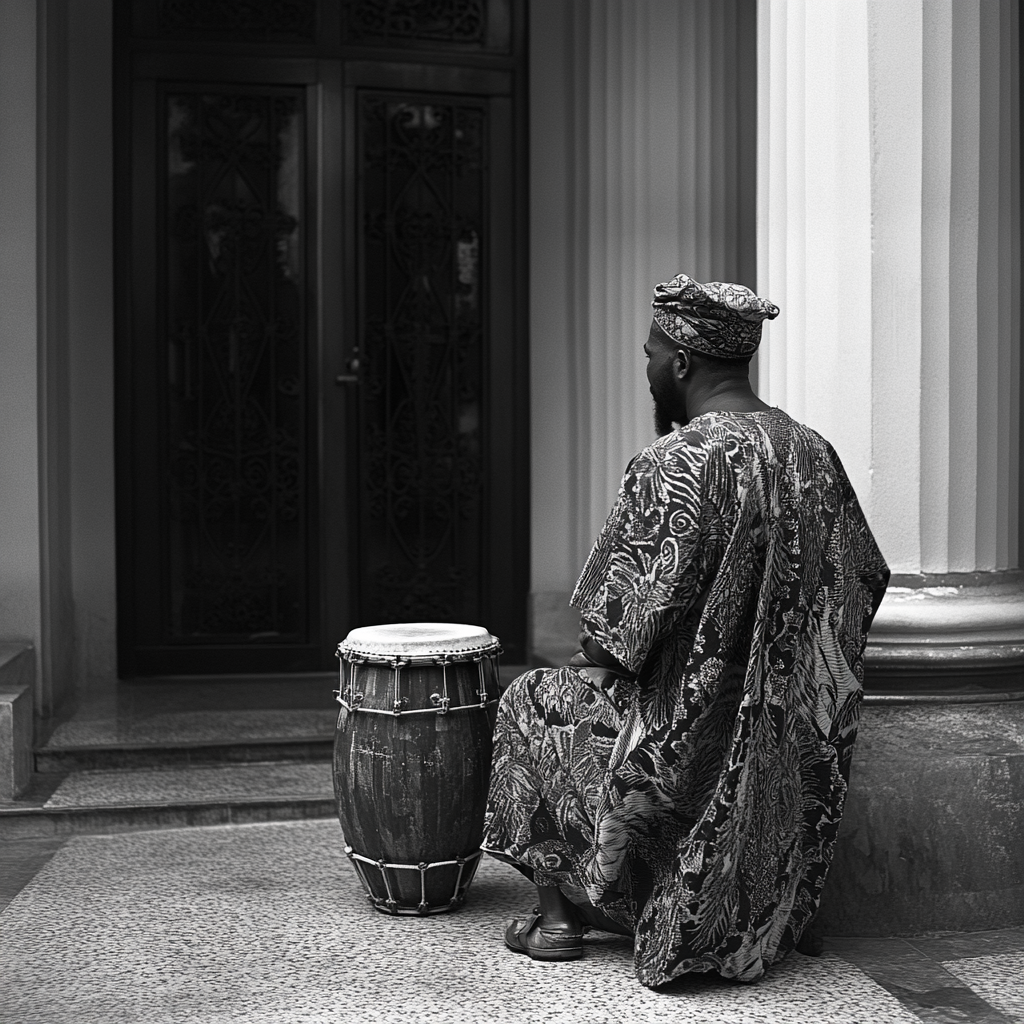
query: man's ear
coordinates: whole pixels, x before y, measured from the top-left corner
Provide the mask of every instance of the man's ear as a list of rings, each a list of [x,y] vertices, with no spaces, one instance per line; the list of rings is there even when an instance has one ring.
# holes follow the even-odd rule
[[[684,379],[690,371],[693,365],[691,353],[686,349],[679,346],[676,350],[673,362],[673,369],[678,379]]]

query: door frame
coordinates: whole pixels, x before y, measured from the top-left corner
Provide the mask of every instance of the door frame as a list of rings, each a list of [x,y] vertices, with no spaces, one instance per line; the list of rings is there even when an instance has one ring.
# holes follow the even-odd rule
[[[317,672],[334,668],[336,645],[357,622],[357,537],[331,509],[351,509],[359,484],[353,465],[341,473],[329,463],[327,439],[357,429],[357,403],[346,398],[334,380],[346,372],[347,346],[332,343],[333,338],[354,338],[357,325],[352,287],[357,267],[355,232],[344,229],[353,214],[355,142],[351,104],[356,81],[394,89],[429,66],[432,85],[441,93],[458,72],[471,71],[484,95],[505,97],[500,114],[495,106],[490,131],[505,130],[511,139],[512,159],[494,171],[504,179],[492,189],[507,196],[496,215],[506,219],[512,246],[491,253],[492,267],[512,283],[504,305],[491,302],[487,379],[493,407],[487,439],[488,501],[485,516],[489,538],[484,550],[482,623],[503,641],[507,661],[525,664],[529,576],[530,470],[528,332],[528,202],[526,0],[510,0],[511,28],[507,50],[491,53],[437,50],[422,46],[353,46],[342,43],[335,13],[321,20],[315,45],[268,48],[266,44],[225,42],[214,44],[132,37],[130,3],[115,10],[114,82],[115,194],[115,428],[118,674],[121,678],[176,674]],[[138,407],[138,362],[132,351],[133,323],[152,296],[141,290],[132,265],[132,238],[140,229],[138,197],[131,192],[143,142],[133,136],[134,81],[144,74],[186,80],[304,84],[307,89],[307,266],[314,268],[307,311],[311,446],[316,455],[310,471],[311,556],[322,566],[309,599],[320,611],[310,619],[308,642],[293,650],[261,648],[255,665],[243,663],[249,647],[204,648],[213,655],[201,672],[187,664],[194,647],[157,645],[141,651],[135,595],[140,586],[139,548],[147,534],[138,517],[136,488],[140,454],[132,451]],[[341,120],[343,133],[324,129]]]

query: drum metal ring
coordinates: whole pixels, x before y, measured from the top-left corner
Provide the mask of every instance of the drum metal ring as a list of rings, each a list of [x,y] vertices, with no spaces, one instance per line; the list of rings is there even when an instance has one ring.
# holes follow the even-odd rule
[[[480,850],[463,857],[446,860],[413,864],[394,863],[368,857],[358,853],[350,846],[346,845],[344,851],[353,864],[365,887],[369,901],[377,909],[395,916],[416,914],[422,916],[449,911],[464,902],[464,893],[460,892],[467,865],[478,860],[482,854]],[[428,871],[439,868],[455,866],[459,868],[452,897],[445,903],[431,907],[426,900],[426,876]],[[408,870],[419,871],[421,896],[417,907],[400,906],[395,898],[387,870]],[[370,880],[365,865],[371,865],[379,870],[387,894],[386,898],[373,896]]]
[[[359,712],[399,717],[405,715],[432,714],[440,716],[456,711],[482,709],[498,703],[498,698],[489,694],[484,674],[484,663],[494,657],[495,666],[502,650],[500,644],[494,643],[476,652],[440,653],[422,657],[381,656],[376,658],[343,650],[343,644],[339,645],[337,654],[341,662],[341,686],[334,694],[337,701],[350,713]],[[394,673],[392,709],[363,707],[365,693],[354,691],[350,672],[346,673],[346,664],[356,666],[369,663],[390,666]],[[429,695],[433,707],[408,709],[408,697],[401,694],[401,671],[404,667],[429,665],[442,668],[442,690]],[[447,685],[447,665],[464,663],[477,664],[479,674],[479,702],[452,707]]]

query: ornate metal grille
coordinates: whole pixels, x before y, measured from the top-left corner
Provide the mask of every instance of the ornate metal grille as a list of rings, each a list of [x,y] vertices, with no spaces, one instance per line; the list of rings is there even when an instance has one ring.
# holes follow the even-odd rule
[[[170,590],[165,634],[168,641],[294,640],[306,631],[305,380],[302,243],[303,117],[298,91],[279,90],[269,94],[176,92],[166,95],[165,300],[169,327],[165,458],[170,527],[168,554]]]
[[[251,41],[289,40],[294,39],[312,41],[315,36],[317,8],[316,0],[159,0],[159,29],[162,35],[208,38],[211,34],[230,34],[236,38]]]
[[[486,235],[486,110],[470,102],[435,103],[391,94],[363,93],[359,105],[362,295],[361,356],[365,363],[360,461],[363,488],[361,598],[365,621],[441,620],[474,621],[479,607],[483,502],[482,457],[485,392],[483,356],[484,293],[481,261]]]
[[[486,0],[346,0],[344,7],[346,35],[351,42],[392,42],[398,40],[420,40],[436,42],[481,44],[484,40],[486,25]]]

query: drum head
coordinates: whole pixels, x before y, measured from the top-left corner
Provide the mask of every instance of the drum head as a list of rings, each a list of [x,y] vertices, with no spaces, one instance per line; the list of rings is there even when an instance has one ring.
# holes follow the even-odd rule
[[[371,660],[378,658],[427,659],[445,656],[456,658],[495,653],[499,646],[498,640],[481,626],[455,623],[423,622],[375,625],[353,629],[339,646],[339,655],[355,655]]]

